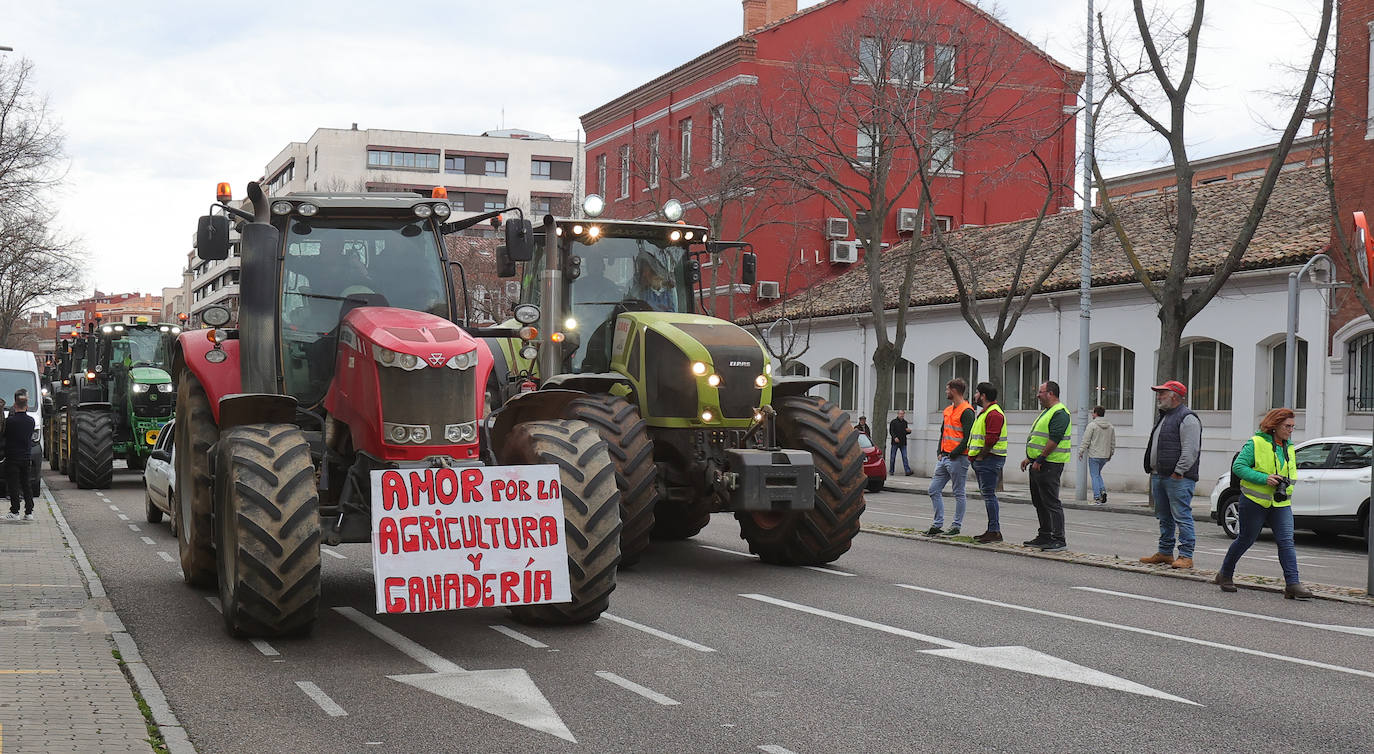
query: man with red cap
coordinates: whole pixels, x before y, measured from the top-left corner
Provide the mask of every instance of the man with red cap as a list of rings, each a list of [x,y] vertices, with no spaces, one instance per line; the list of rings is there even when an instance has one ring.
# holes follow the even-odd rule
[[[1150,476],[1150,491],[1160,529],[1158,549],[1155,554],[1140,559],[1142,563],[1157,564],[1169,563],[1173,568],[1192,568],[1196,537],[1192,506],[1193,492],[1199,477],[1202,426],[1199,418],[1185,403],[1188,388],[1180,382],[1171,380],[1152,388],[1156,395],[1159,415],[1154,425],[1144,456],[1144,469]],[[1173,556],[1176,542],[1178,557]]]

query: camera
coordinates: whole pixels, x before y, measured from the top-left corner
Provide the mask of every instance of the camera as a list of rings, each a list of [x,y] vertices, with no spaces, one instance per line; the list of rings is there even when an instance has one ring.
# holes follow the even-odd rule
[[[1273,502],[1284,502],[1288,500],[1287,488],[1295,484],[1295,479],[1280,476],[1281,481],[1279,486],[1274,489],[1273,498]]]

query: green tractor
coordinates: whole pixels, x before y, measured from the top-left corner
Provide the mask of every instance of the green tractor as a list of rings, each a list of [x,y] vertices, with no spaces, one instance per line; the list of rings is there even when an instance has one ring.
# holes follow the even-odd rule
[[[521,318],[521,305],[514,308],[522,338],[491,342],[498,363],[488,387],[488,399],[497,405],[519,392],[548,393],[548,402],[563,402],[563,416],[591,423],[610,445],[622,499],[622,565],[634,564],[653,539],[686,539],[704,529],[712,512],[732,511],[751,550],[767,563],[810,566],[833,561],[849,549],[865,507],[863,456],[852,421],[837,405],[807,393],[830,380],[776,375],[766,350],[748,331],[728,321],[697,313],[703,257],[718,263],[722,250],[748,246],[742,243],[707,243],[707,228],[682,224],[546,217],[540,254],[523,266],[521,304],[537,304],[541,319]],[[754,255],[743,254],[742,283],[753,284]],[[515,262],[498,253],[499,273],[508,277],[517,274]]]
[[[61,413],[54,431],[57,441],[56,468],[83,489],[110,487],[115,458],[124,458],[129,469],[142,471],[162,428],[174,415],[175,389],[166,370],[170,347],[181,330],[180,325],[148,323],[147,318],[131,324],[101,324],[70,342],[69,357],[58,362],[67,366],[61,396],[56,402]]]

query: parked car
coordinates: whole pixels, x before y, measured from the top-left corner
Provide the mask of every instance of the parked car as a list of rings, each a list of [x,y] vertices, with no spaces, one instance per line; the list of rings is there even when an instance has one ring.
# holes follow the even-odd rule
[[[1309,530],[1328,535],[1348,534],[1365,537],[1370,505],[1371,467],[1371,437],[1320,437],[1300,444],[1295,449],[1297,472],[1292,508],[1295,529]],[[1241,494],[1238,486],[1232,486],[1230,471],[1220,477],[1211,497],[1211,516],[1232,539],[1238,536],[1239,519],[1237,508]]]
[[[877,448],[868,435],[861,432],[858,434],[860,447],[864,450],[864,471],[867,477],[867,490],[871,492],[878,492],[884,488],[887,472],[881,449]]]
[[[144,470],[146,521],[155,524],[162,520],[164,513],[175,521],[175,475],[173,435],[174,421],[163,425]]]

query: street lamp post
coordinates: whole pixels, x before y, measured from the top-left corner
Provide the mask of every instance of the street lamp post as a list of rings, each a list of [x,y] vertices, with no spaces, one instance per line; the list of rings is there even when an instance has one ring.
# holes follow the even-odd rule
[[[1324,254],[1317,254],[1303,266],[1299,272],[1290,273],[1288,283],[1288,300],[1287,329],[1285,345],[1285,370],[1283,406],[1296,410],[1296,355],[1297,348],[1296,339],[1299,317],[1300,280],[1318,260],[1323,260],[1334,267],[1331,258]]]
[[[1080,339],[1077,383],[1079,400],[1077,438],[1080,460],[1078,464],[1076,500],[1085,501],[1088,496],[1088,477],[1087,458],[1082,447],[1092,404],[1090,347],[1091,297],[1091,248],[1092,226],[1091,208],[1092,164],[1094,158],[1093,77],[1093,0],[1088,0],[1087,7],[1088,12],[1085,79],[1083,103],[1085,135],[1083,158],[1083,203],[1081,231],[1080,308]]]

